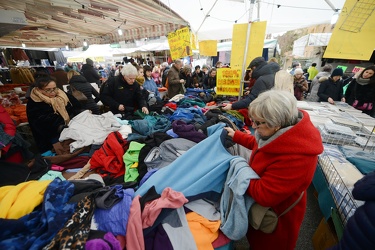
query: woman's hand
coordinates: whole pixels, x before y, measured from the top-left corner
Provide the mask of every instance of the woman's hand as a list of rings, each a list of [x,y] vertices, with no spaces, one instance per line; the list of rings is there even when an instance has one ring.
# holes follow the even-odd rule
[[[118,108],[119,111],[124,111],[125,109],[124,105],[120,104]]]
[[[145,107],[144,108],[143,106],[142,111],[144,114],[149,114],[149,110]]]
[[[227,132],[229,137],[233,138],[233,135],[234,137],[235,132],[232,128],[228,127],[224,127],[224,128]]]
[[[232,108],[232,104],[228,104],[222,108],[223,110],[228,111],[226,110],[231,110]]]
[[[345,97],[342,97],[341,100],[341,102],[346,102],[346,101]]]
[[[334,104],[334,100],[330,97],[329,96],[328,101],[330,104]]]

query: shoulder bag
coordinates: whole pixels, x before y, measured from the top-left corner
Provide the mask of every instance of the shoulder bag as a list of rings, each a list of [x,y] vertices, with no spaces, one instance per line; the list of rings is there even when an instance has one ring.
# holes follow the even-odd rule
[[[373,106],[373,103],[369,102],[362,103],[360,106],[360,103],[356,96],[357,88],[358,83],[354,83],[356,84],[354,88],[354,97],[355,97],[354,101],[352,105],[355,109],[361,110],[365,111],[366,109],[367,111],[372,110]]]
[[[76,89],[73,85],[70,85],[70,89],[72,93],[73,96],[79,101],[83,103],[87,102],[88,99],[87,96],[80,91]]]
[[[302,199],[304,192],[305,191],[303,191],[297,200],[289,207],[282,213],[278,216],[270,207],[264,207],[258,204],[259,203],[254,203],[250,208],[248,217],[249,219],[249,223],[254,229],[259,230],[265,233],[271,233],[275,230],[278,223],[278,218],[282,216],[288,212]]]

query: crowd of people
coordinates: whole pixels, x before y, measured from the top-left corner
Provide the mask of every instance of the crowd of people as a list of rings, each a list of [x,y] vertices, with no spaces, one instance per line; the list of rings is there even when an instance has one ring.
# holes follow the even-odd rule
[[[244,110],[254,134],[244,132],[228,126],[225,130],[232,141],[252,150],[248,163],[260,178],[247,182],[246,194],[253,198],[255,202],[265,207],[271,207],[277,214],[281,214],[296,201],[298,202],[289,211],[279,218],[276,230],[271,233],[264,233],[249,226],[247,237],[252,249],[294,249],[306,208],[306,191],[312,180],[316,167],[318,156],[323,150],[320,134],[310,120],[308,113],[297,109],[297,100],[304,100],[326,102],[333,104],[337,102],[346,102],[367,114],[374,115],[375,91],[375,66],[369,66],[357,74],[343,80],[344,71],[340,68],[333,69],[331,65],[325,65],[320,73],[316,68],[316,64],[312,64],[308,71],[309,76],[305,76],[300,63],[294,63],[291,71],[292,79],[291,83],[293,93],[286,91],[273,89],[277,82],[277,74],[283,70],[275,60],[266,61],[263,57],[257,57],[250,62],[245,75],[244,84],[246,94],[242,100],[226,103],[222,108],[223,113],[233,110]],[[84,110],[89,110],[93,114],[102,114],[97,104],[100,100],[113,114],[120,115],[121,119],[132,120],[137,118],[137,112],[146,115],[150,114],[150,107],[156,103],[164,103],[178,95],[184,95],[187,88],[215,91],[217,69],[224,65],[220,62],[210,69],[205,65],[196,65],[193,71],[190,65],[183,65],[183,61],[177,58],[171,66],[166,63],[152,67],[148,65],[141,66],[134,63],[121,64],[111,70],[107,79],[103,82],[91,59],[87,59],[79,72],[76,66],[68,63],[60,75],[37,78],[28,95],[27,112],[30,127],[40,153],[51,149],[58,140],[63,129],[67,127],[71,119]],[[88,99],[84,102],[79,101],[73,96],[73,91],[81,91]],[[60,80],[65,69],[68,89],[66,93]],[[167,98],[162,98],[159,92],[159,88],[167,88]],[[90,83],[96,83],[100,88],[100,92]],[[343,86],[348,85],[345,92]],[[3,154],[9,150],[3,149]]]

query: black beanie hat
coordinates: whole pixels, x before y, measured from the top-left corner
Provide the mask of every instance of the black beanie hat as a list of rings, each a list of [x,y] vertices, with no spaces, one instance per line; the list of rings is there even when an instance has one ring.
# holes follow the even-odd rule
[[[331,77],[338,76],[343,76],[343,72],[342,68],[338,68],[334,69],[331,75]]]
[[[92,65],[94,64],[93,60],[89,59],[91,58],[86,58],[86,63]]]

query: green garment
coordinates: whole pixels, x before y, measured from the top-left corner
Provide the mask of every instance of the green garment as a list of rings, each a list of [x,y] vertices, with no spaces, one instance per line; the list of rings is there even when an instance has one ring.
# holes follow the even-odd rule
[[[123,156],[123,160],[125,164],[125,170],[124,181],[126,182],[137,181],[138,175],[139,177],[138,168],[138,162],[140,150],[146,145],[144,144],[133,141],[131,141],[128,149]]]
[[[317,71],[316,67],[312,67],[312,65],[308,70],[309,75],[308,80],[313,80],[318,73],[318,69]]]

